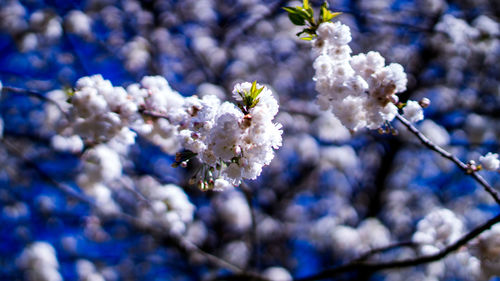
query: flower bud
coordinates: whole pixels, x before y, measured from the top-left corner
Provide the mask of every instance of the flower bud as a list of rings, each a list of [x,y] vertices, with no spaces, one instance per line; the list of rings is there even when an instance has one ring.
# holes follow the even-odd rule
[[[431,103],[429,99],[425,97],[423,98],[419,101],[420,106],[423,108],[427,108],[430,104]]]

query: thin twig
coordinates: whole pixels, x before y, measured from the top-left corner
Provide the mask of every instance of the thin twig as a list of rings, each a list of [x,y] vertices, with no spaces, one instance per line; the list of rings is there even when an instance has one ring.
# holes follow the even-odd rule
[[[268,9],[269,10],[265,12],[256,16],[251,17],[245,22],[241,24],[241,27],[233,31],[233,30],[229,31],[225,37],[222,41],[222,45],[227,48],[231,47],[236,40],[238,38],[244,33],[259,23],[264,19],[276,15],[281,9],[289,0],[279,0],[269,5]]]
[[[62,108],[58,102],[42,94],[42,93],[26,89],[9,86],[3,86],[3,91],[12,92],[12,93],[21,94],[32,96],[44,101],[54,104],[62,114],[63,113],[67,119],[69,117],[68,112],[67,112]]]
[[[9,141],[5,139],[0,139],[1,143],[3,143],[7,149],[11,154],[15,154],[19,158],[30,168],[37,172],[43,181],[47,182],[55,186],[59,190],[68,196],[72,198],[87,204],[92,207],[96,207],[95,202],[90,198],[84,195],[83,195],[76,191],[68,185],[60,182],[54,179],[47,173],[40,168],[36,162],[24,156],[22,152],[13,144]]]
[[[488,193],[492,196],[496,203],[500,205],[500,196],[499,192],[494,189],[486,180],[470,167],[459,159],[454,155],[434,143],[424,135],[414,126],[405,118],[399,114],[397,114],[396,117],[404,126],[420,140],[422,144],[423,144],[430,149],[438,153],[443,157],[450,160],[458,166],[462,170],[468,175],[472,176]]]
[[[319,280],[333,277],[343,273],[358,271],[366,271],[373,272],[386,269],[397,268],[401,268],[420,265],[440,260],[460,248],[495,224],[500,222],[500,214],[499,214],[471,231],[454,243],[444,248],[435,254],[408,259],[377,263],[367,263],[354,261],[341,266],[323,271],[306,277],[295,279],[297,281],[302,281]]]
[[[382,247],[372,249],[358,257],[355,261],[363,261],[376,254],[403,247],[409,247],[414,248],[418,245],[415,242],[411,241],[401,241],[403,242],[399,242]]]
[[[381,24],[389,25],[399,27],[404,27],[409,29],[413,29],[417,31],[429,33],[427,32],[434,32],[435,30],[431,27],[420,26],[407,23],[399,21],[387,19],[388,18],[383,18],[371,15],[367,13],[363,13],[355,12],[351,10],[341,9],[335,9],[336,12],[339,12],[347,14],[357,14],[362,17],[369,21],[372,21],[377,22]]]
[[[143,114],[144,115],[156,118],[160,118],[168,120],[169,122],[171,121],[169,116],[163,113],[150,110],[144,109],[139,109],[139,113]]]

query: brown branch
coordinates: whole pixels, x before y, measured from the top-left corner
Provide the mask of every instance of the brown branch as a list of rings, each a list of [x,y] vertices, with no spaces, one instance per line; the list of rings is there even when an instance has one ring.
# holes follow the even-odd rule
[[[500,196],[499,192],[492,187],[486,180],[470,167],[459,159],[454,155],[434,143],[424,135],[404,117],[398,114],[397,113],[396,117],[404,126],[420,140],[422,144],[441,155],[443,157],[450,160],[458,166],[462,170],[468,175],[472,176],[492,197],[496,203],[500,205]]]
[[[366,271],[373,272],[386,269],[410,267],[437,261],[445,257],[451,253],[457,250],[498,222],[500,222],[500,214],[499,214],[471,231],[454,243],[442,249],[436,254],[401,260],[377,263],[366,263],[354,261],[338,267],[326,270],[316,274],[296,279],[296,281],[305,281],[325,279],[333,277],[343,273],[358,271]]]

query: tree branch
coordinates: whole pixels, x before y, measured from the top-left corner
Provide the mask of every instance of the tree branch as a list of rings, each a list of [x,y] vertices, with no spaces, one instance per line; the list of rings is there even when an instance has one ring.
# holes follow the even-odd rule
[[[356,261],[345,264],[335,268],[329,269],[313,275],[296,279],[296,281],[305,281],[325,279],[333,277],[343,273],[358,271],[368,271],[373,272],[386,269],[397,268],[410,267],[437,261],[445,257],[451,253],[457,250],[498,222],[500,222],[500,214],[499,214],[471,231],[454,243],[442,249],[436,254],[424,256],[408,259],[377,263],[365,263]]]
[[[472,176],[488,193],[492,196],[496,203],[500,205],[500,196],[499,192],[492,187],[486,180],[470,167],[459,159],[454,155],[439,146],[434,143],[424,135],[413,125],[405,118],[399,114],[397,114],[396,117],[404,126],[420,140],[423,145],[436,152],[445,158],[450,160],[458,166],[462,170],[468,175]]]
[[[376,254],[384,252],[398,248],[403,247],[409,247],[414,248],[418,245],[415,242],[411,241],[401,241],[403,242],[399,242],[382,247],[372,249],[362,255],[355,260],[358,261],[363,261]]]
[[[150,110],[145,109],[140,107],[139,112],[140,113],[143,115],[155,118],[160,118],[168,120],[170,123],[170,117],[163,113]]]
[[[9,86],[3,86],[3,91],[11,92],[14,93],[19,94],[23,94],[35,97],[41,100],[54,104],[65,116],[67,118],[69,117],[67,112],[62,108],[58,102],[42,94],[42,93],[26,89]]]

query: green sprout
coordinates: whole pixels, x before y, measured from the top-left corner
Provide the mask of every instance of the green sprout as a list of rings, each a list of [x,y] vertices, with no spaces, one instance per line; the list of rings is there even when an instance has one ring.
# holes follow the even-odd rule
[[[258,95],[263,91],[264,87],[263,85],[261,88],[257,88],[257,81],[254,81],[249,92],[245,91],[242,93],[243,92],[238,92],[238,93],[242,99],[242,105],[238,105],[243,112],[247,114],[251,108],[255,107],[259,101]]]
[[[314,18],[314,12],[310,5],[308,0],[303,0],[303,5],[294,7],[283,7],[284,10],[288,12],[289,18],[293,24],[300,26],[305,26],[305,28],[296,35],[303,40],[309,41],[313,39],[317,36],[316,31],[322,23],[331,21],[331,20],[342,13],[338,12],[331,12],[328,8],[328,4],[326,1],[321,5],[320,10],[320,14],[316,21]],[[303,34],[307,35],[304,37],[299,37]]]

